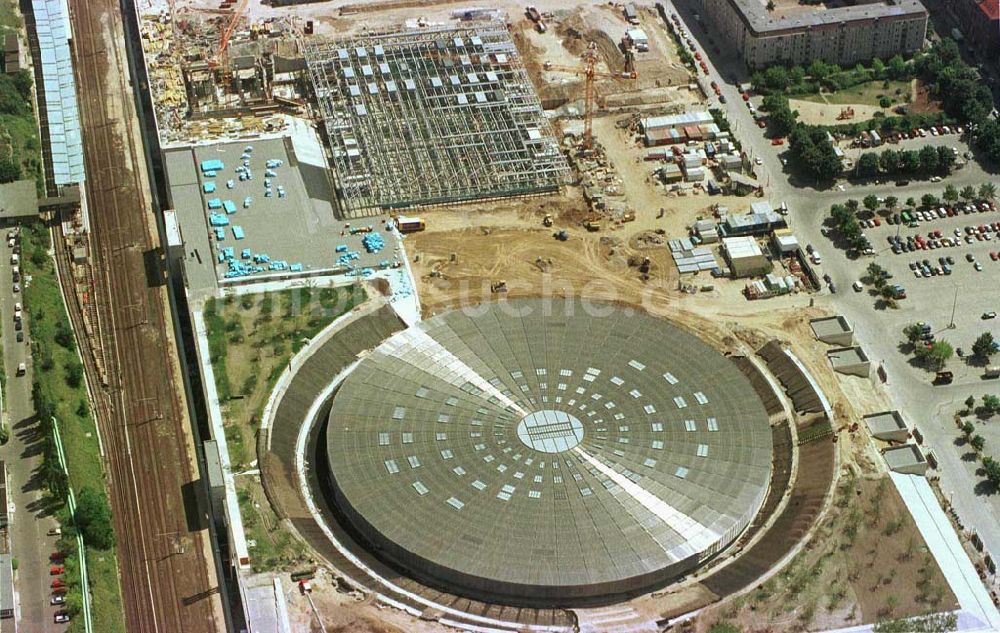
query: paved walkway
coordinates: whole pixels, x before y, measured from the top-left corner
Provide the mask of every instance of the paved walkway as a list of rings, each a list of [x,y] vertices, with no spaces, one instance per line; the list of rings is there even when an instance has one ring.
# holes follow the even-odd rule
[[[960,618],[961,631],[1000,631],[1000,616],[957,536],[948,518],[943,511],[927,480],[921,476],[890,473],[892,480],[914,519],[921,534],[947,580],[961,607]]]

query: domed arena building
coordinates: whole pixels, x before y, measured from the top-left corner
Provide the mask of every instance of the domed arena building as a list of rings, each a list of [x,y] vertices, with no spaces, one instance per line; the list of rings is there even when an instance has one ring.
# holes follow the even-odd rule
[[[733,542],[757,515],[768,491],[772,465],[772,437],[767,411],[750,382],[729,359],[695,336],[665,321],[628,307],[571,300],[510,300],[445,313],[393,334],[355,363],[334,389],[318,454],[324,460],[321,488],[347,532],[380,561],[425,585],[478,600],[528,606],[598,602],[654,589],[692,571]]]

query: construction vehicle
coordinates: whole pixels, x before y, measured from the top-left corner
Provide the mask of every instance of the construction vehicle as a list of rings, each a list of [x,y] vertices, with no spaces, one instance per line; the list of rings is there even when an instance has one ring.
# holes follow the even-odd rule
[[[586,230],[592,232],[600,231],[602,227],[600,220],[597,218],[589,218],[583,221],[583,225]]]
[[[496,294],[502,293],[506,293],[508,289],[506,280],[499,280],[491,283],[491,293]]]
[[[547,227],[551,227],[553,224],[553,218],[551,214],[546,214],[543,219],[543,226]]]
[[[402,233],[411,233],[425,230],[426,225],[423,219],[418,217],[398,216],[395,220],[398,230]]]
[[[567,241],[569,236],[568,232],[564,229],[558,231],[553,234],[554,238],[560,241]]]
[[[583,56],[584,65],[580,67],[571,67],[558,65],[548,62],[544,63],[544,69],[585,75],[584,124],[583,149],[591,149],[593,144],[592,126],[594,103],[594,81],[596,77],[626,79],[637,79],[637,74],[634,70],[617,73],[600,72],[595,69],[598,59],[598,51],[596,43],[590,42]]]
[[[837,116],[837,120],[844,120],[853,118],[855,115],[855,110],[851,107],[844,107]]]

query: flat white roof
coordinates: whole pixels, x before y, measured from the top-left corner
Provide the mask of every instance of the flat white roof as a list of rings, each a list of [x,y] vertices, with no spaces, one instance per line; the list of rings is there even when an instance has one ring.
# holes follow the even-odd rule
[[[737,237],[727,237],[722,239],[723,245],[731,259],[762,256],[763,252],[754,238],[749,236],[739,236]]]

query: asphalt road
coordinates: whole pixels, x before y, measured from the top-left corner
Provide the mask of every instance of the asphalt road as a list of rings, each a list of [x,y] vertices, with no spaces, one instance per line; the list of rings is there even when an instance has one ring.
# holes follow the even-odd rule
[[[25,316],[25,342],[16,342],[13,316],[15,302],[23,302],[21,293],[14,294],[10,258],[12,251],[6,244],[7,227],[0,230],[3,238],[2,255],[0,259],[0,311],[4,365],[7,378],[4,400],[11,432],[9,442],[0,449],[0,457],[7,463],[9,500],[12,509],[10,531],[13,555],[18,559],[19,567],[16,573],[16,588],[19,606],[19,631],[41,632],[62,631],[67,625],[54,623],[53,616],[58,608],[49,605],[50,583],[48,556],[55,548],[56,537],[48,536],[48,531],[58,526],[49,506],[43,500],[43,486],[40,473],[43,440],[35,414],[31,398],[32,369],[28,344],[30,327]],[[16,368],[21,361],[27,364],[27,375],[16,377]]]
[[[955,329],[942,336],[967,349],[974,335],[983,329],[979,314],[990,309],[1000,311],[1000,300],[995,293],[1000,264],[982,259],[990,249],[979,243],[970,249],[983,262],[984,272],[976,274],[964,260],[965,248],[920,252],[922,257],[935,261],[940,254],[956,257],[955,275],[918,281],[908,271],[906,256],[893,266],[906,268],[896,275],[911,295],[897,311],[875,310],[873,297],[850,290],[850,283],[861,276],[870,259],[851,260],[821,234],[821,225],[832,204],[874,193],[881,196],[895,195],[902,201],[911,196],[918,200],[925,192],[940,196],[946,185],[979,185],[989,179],[1000,186],[1000,178],[973,161],[941,182],[913,181],[909,187],[895,187],[893,183],[847,183],[825,190],[795,181],[782,165],[779,153],[787,147],[774,147],[755,124],[736,86],[750,75],[734,53],[717,54],[708,40],[712,37],[692,19],[697,10],[691,2],[664,2],[668,14],[677,13],[709,67],[709,76],[698,73],[706,88],[711,80],[717,80],[728,102],[722,106],[713,94],[710,105],[725,108],[735,134],[751,157],[760,157],[763,163],[754,167],[772,203],[786,202],[791,210],[790,223],[802,244],[812,243],[824,252],[820,274],[829,273],[841,290],[830,299],[833,308],[854,323],[857,338],[875,364],[882,363],[888,375],[887,388],[894,405],[921,431],[940,462],[941,488],[948,493],[964,525],[975,529],[994,556],[1000,556],[1000,495],[993,493],[976,472],[976,463],[968,458],[968,448],[955,440],[958,434],[951,417],[970,393],[980,395],[985,389],[977,371],[968,370],[962,361],[953,359],[948,368],[956,372],[956,381],[950,386],[931,387],[929,373],[913,364],[898,348],[902,326],[918,319],[940,326],[949,324],[956,284],[959,288]],[[896,149],[944,144],[966,150],[956,135],[930,137],[890,146]],[[886,244],[887,227],[871,235],[876,248]],[[920,229],[953,227],[964,222],[960,217],[950,224],[944,222]],[[1000,457],[1000,433],[996,440],[986,451]],[[1000,214],[982,214],[981,221],[1000,221]]]

